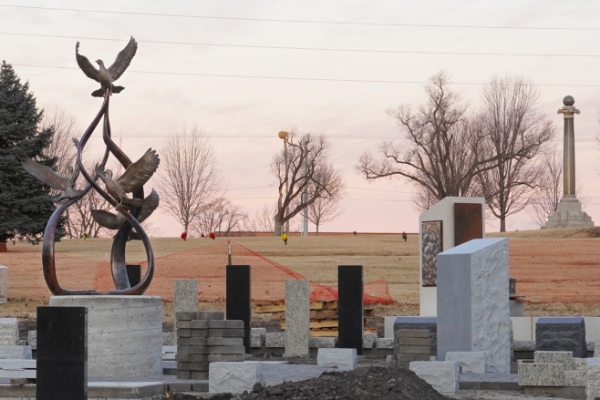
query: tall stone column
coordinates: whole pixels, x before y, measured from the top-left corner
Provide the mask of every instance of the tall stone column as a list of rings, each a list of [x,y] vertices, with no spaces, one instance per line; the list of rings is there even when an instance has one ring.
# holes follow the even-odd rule
[[[563,196],[559,203],[555,212],[549,216],[545,225],[541,228],[565,228],[587,226],[595,226],[589,215],[582,211],[582,205],[576,197],[575,172],[575,154],[574,131],[574,115],[581,111],[574,107],[575,99],[571,96],[566,96],[563,100],[564,106],[558,110],[558,114],[563,114],[564,119],[563,176]]]

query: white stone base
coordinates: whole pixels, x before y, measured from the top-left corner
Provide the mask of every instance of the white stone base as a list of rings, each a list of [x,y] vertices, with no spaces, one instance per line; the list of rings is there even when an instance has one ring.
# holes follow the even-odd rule
[[[546,224],[540,228],[545,229],[554,229],[593,226],[595,226],[590,216],[586,213],[582,211],[582,206],[578,199],[574,196],[564,196],[559,203],[555,212],[547,218]]]
[[[326,368],[335,368],[341,371],[348,371],[356,369],[357,359],[357,354],[356,349],[338,348],[319,348],[317,356],[317,365]]]
[[[264,384],[264,379],[262,371],[262,362],[249,363],[245,362],[241,363],[237,362],[214,362],[209,364],[209,393],[226,393],[239,394],[245,391],[251,392],[253,387],[257,383]]]
[[[447,352],[445,360],[448,361],[454,361],[458,363],[462,373],[469,372],[482,374],[486,373],[485,368],[485,364],[486,356],[485,352]]]
[[[162,377],[162,305],[161,298],[156,296],[52,296],[49,302],[50,306],[88,307],[88,377],[93,378],[113,378],[134,377],[139,378]]]
[[[32,347],[25,345],[0,345],[0,359],[32,359]]]
[[[447,361],[415,361],[409,363],[409,369],[432,386],[436,390],[442,394],[451,394],[456,393],[459,389],[459,376],[460,372],[458,363]]]

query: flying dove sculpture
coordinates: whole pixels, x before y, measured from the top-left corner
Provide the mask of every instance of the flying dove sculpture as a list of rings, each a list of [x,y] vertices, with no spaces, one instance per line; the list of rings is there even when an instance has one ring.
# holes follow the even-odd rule
[[[144,155],[137,161],[131,164],[119,178],[114,179],[112,170],[102,171],[98,164],[95,169],[97,174],[105,184],[106,191],[121,205],[142,207],[144,199],[134,199],[127,197],[126,193],[132,193],[143,187],[157,169],[160,162],[159,156],[157,155],[155,150],[148,149]]]
[[[112,230],[119,229],[125,220],[125,218],[119,213],[115,214],[105,210],[91,209],[92,216],[99,225]],[[140,223],[149,217],[159,205],[159,194],[153,189],[149,195],[143,200],[143,204],[141,208],[140,214],[137,219]]]
[[[125,71],[130,64],[137,50],[137,43],[132,36],[125,48],[118,54],[116,59],[110,67],[106,68],[102,60],[95,60],[99,67],[98,69],[91,63],[87,57],[79,53],[79,41],[76,45],[76,59],[79,66],[85,75],[101,84],[101,88],[91,93],[93,97],[103,97],[108,88],[110,93],[120,93],[125,87],[112,85]]]
[[[22,162],[23,168],[41,182],[54,189],[63,191],[59,195],[52,198],[53,201],[57,202],[64,199],[69,199],[78,197],[82,192],[74,188],[78,176],[80,172],[78,165],[76,163],[75,168],[70,166],[67,168],[68,174],[67,176],[60,175],[49,167],[36,162],[28,158],[24,158]]]

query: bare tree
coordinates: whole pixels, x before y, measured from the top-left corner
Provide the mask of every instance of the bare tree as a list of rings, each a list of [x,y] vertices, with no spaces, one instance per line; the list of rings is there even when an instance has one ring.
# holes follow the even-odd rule
[[[447,196],[468,196],[472,194],[475,176],[484,170],[491,167],[490,162],[494,161],[494,156],[487,158],[481,157],[480,148],[484,144],[482,135],[467,115],[467,105],[461,102],[459,96],[448,89],[448,76],[442,72],[430,78],[431,83],[425,88],[429,101],[414,112],[409,105],[403,105],[396,109],[391,109],[386,112],[396,120],[406,135],[404,141],[398,143],[391,141],[379,145],[380,158],[376,158],[368,151],[360,157],[356,170],[369,180],[390,177],[400,176],[410,179],[417,187],[418,195],[413,198],[418,209],[425,210],[433,203]]]
[[[54,131],[50,145],[46,148],[45,153],[49,158],[56,158],[56,172],[63,176],[67,175],[67,167],[74,167],[76,155],[76,149],[72,142],[72,138],[78,136],[77,124],[76,119],[57,106],[51,106],[44,109],[43,117],[41,123],[42,129],[52,128]]]
[[[336,197],[343,189],[339,184],[340,180],[333,179],[339,177],[337,173],[330,175],[328,179],[318,179],[320,169],[327,165],[327,161],[329,144],[324,136],[313,136],[309,134],[304,134],[298,140],[296,132],[290,132],[286,139],[287,149],[275,156],[271,164],[271,173],[279,180],[278,189],[279,193],[276,212],[274,218],[274,233],[277,237],[282,234],[282,225],[292,219],[301,211],[312,204],[320,197],[327,196]],[[302,196],[305,191],[306,195]]]
[[[312,184],[309,191],[313,190],[312,187],[321,184],[318,182],[330,182],[330,185],[338,187],[340,189],[332,196],[326,191],[319,197],[312,204],[308,206],[308,219],[316,226],[316,234],[319,235],[319,227],[325,223],[334,220],[344,211],[339,208],[339,202],[345,186],[341,176],[334,170],[333,166],[323,163],[315,174],[315,183]]]
[[[231,232],[241,229],[246,226],[244,224],[248,218],[247,214],[243,212],[239,206],[234,205],[228,200],[222,197],[214,200],[207,204],[192,225],[192,231],[198,236],[212,232],[219,236],[229,236]]]
[[[183,129],[175,133],[160,151],[161,163],[157,176],[157,184],[161,193],[161,199],[166,208],[167,212],[171,215],[183,226],[184,232],[188,232],[189,227],[201,213],[204,207],[214,199],[219,196],[223,190],[219,167],[215,152],[207,135],[195,126],[189,129]]]
[[[273,203],[270,207],[269,204],[264,204],[262,209],[259,210],[255,213],[254,217],[249,220],[248,224],[249,230],[260,232],[273,232],[274,220],[274,216],[277,211],[277,205]]]
[[[477,175],[478,184],[487,205],[494,216],[500,219],[500,232],[506,232],[506,217],[524,209],[529,203],[531,194],[544,167],[543,163],[536,159],[555,134],[555,130],[548,118],[535,109],[539,96],[539,90],[528,80],[522,77],[508,76],[493,78],[483,90],[483,105],[480,115],[480,126],[488,144],[481,149],[482,157],[490,159],[496,157],[493,168],[482,171]]]

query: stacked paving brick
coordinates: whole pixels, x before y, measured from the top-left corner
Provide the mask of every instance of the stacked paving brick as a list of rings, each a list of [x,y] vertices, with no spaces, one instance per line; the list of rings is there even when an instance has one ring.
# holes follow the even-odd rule
[[[411,361],[430,361],[430,339],[428,330],[405,330],[401,329],[396,332],[394,343],[394,356],[397,367],[408,368]]]
[[[199,379],[204,380],[208,379],[209,362],[241,361],[246,358],[243,342],[244,332],[244,326],[243,321],[233,320],[224,320],[223,312],[211,311],[203,312],[176,312],[177,341],[177,379]]]

